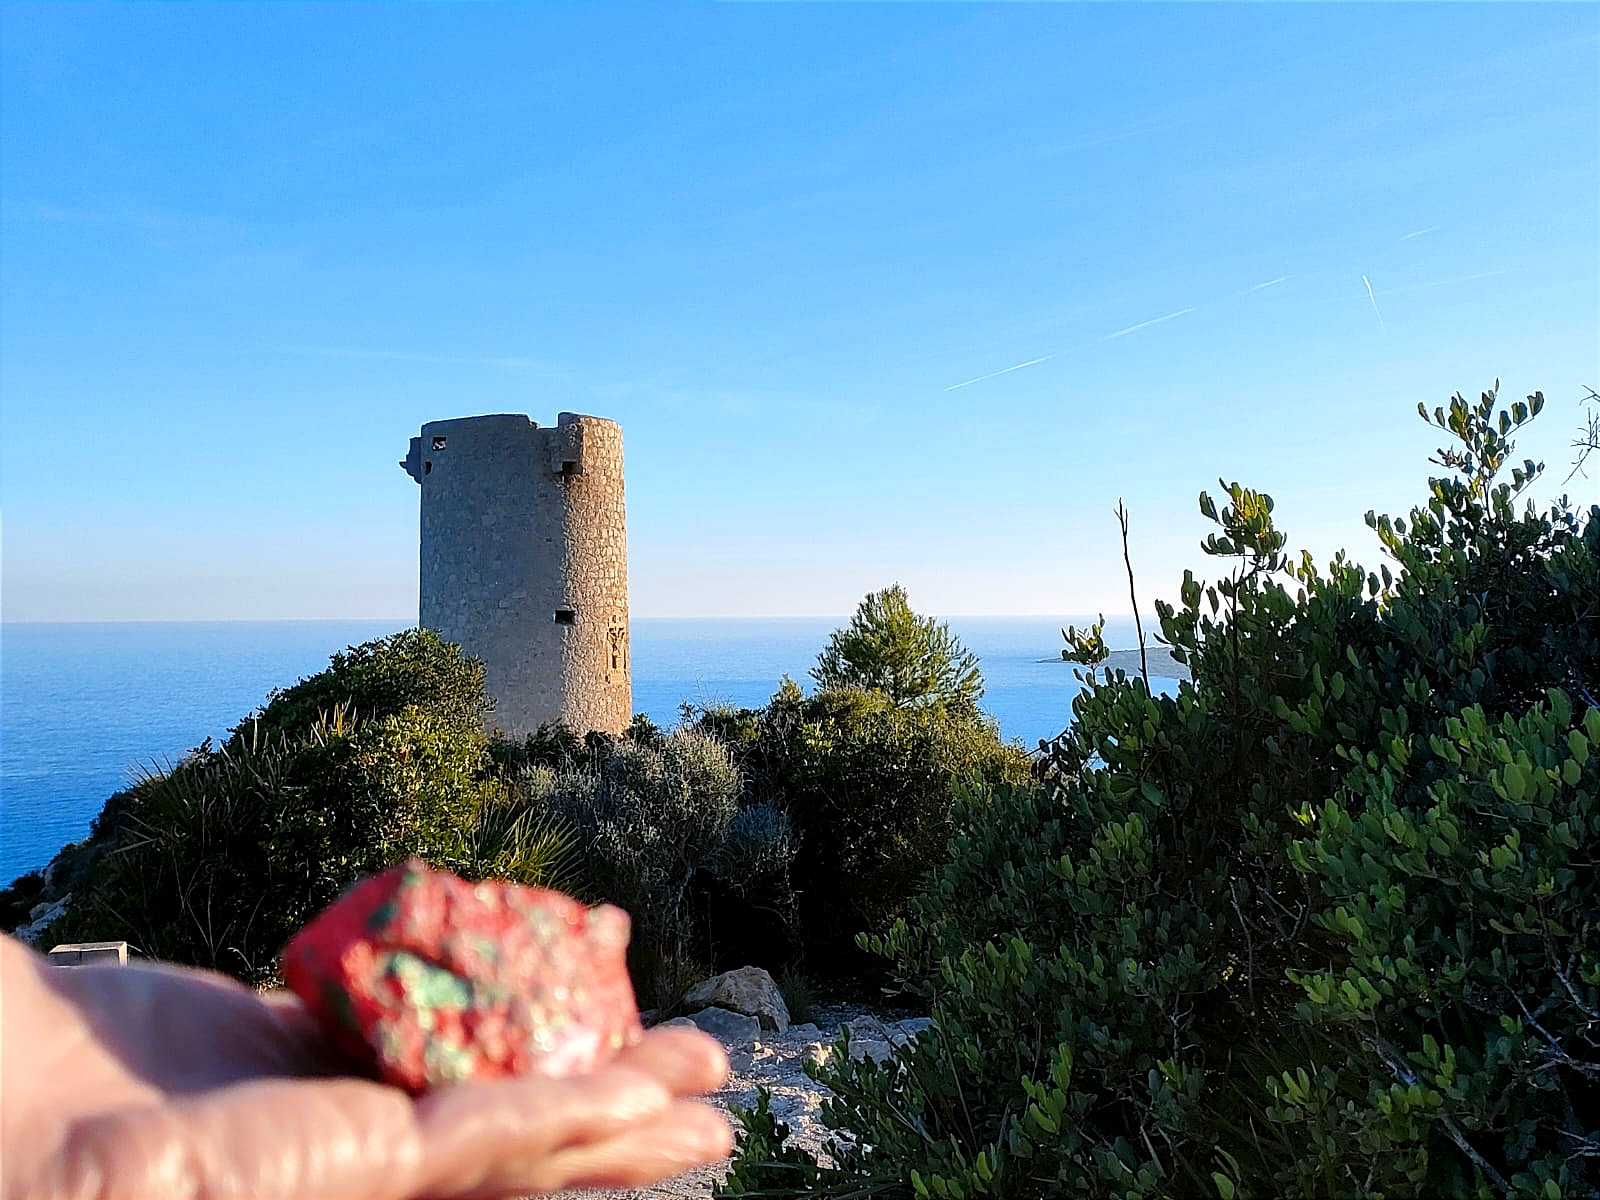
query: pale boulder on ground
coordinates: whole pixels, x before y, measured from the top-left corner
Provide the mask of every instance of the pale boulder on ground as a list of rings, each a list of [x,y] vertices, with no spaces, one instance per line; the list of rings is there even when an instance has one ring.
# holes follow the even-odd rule
[[[855,1061],[870,1059],[877,1062],[885,1062],[891,1055],[888,1028],[876,1017],[866,1016],[848,1022],[845,1027],[849,1034],[849,1057]]]
[[[756,1018],[763,1029],[782,1034],[789,1029],[790,1016],[781,992],[769,973],[762,969],[749,966],[727,972],[698,984],[685,995],[683,1004],[686,1009],[718,1007]]]
[[[28,923],[17,928],[13,933],[14,937],[30,945],[38,945],[52,924],[65,913],[72,894],[68,893],[55,900],[39,902],[30,910]]]
[[[746,1109],[754,1105],[760,1088],[769,1091],[772,1114],[791,1127],[791,1142],[829,1159],[833,1134],[821,1121],[821,1106],[832,1093],[805,1073],[807,1063],[820,1063],[830,1058],[832,1043],[845,1025],[852,1028],[852,1050],[861,1035],[873,1035],[868,1039],[887,1059],[890,1047],[898,1047],[930,1026],[926,1017],[884,1022],[859,1005],[843,1006],[819,1006],[817,1024],[791,1025],[785,1034],[772,1033],[730,1049],[731,1075],[725,1086],[709,1099],[712,1105],[725,1112],[735,1105]],[[727,1160],[646,1189],[565,1194],[563,1200],[684,1200],[709,1200],[716,1182],[726,1177]],[[683,1016],[662,1023],[667,1026],[698,1026],[696,1022]]]

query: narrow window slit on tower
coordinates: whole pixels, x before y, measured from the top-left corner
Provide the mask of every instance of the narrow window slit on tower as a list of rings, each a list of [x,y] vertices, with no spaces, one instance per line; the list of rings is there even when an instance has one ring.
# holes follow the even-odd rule
[[[571,625],[575,623],[576,614],[574,609],[559,609],[555,611],[554,618],[557,624]]]
[[[573,477],[577,472],[577,464],[575,460],[563,460],[561,466],[560,474],[564,477]]]
[[[443,436],[437,436],[432,438],[432,451],[438,452],[446,450],[447,438]]]
[[[424,461],[424,474],[429,474],[433,468],[433,464],[431,460]]]

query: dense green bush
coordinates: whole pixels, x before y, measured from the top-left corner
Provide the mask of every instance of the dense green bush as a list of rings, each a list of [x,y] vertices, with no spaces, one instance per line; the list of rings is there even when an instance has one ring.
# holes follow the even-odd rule
[[[900,914],[929,865],[942,859],[954,827],[952,816],[957,790],[965,784],[994,785],[1026,779],[1029,759],[1019,748],[1002,743],[993,723],[964,708],[896,706],[878,692],[826,691],[805,698],[781,691],[764,713],[766,733],[773,745],[765,761],[777,770],[765,781],[772,794],[779,795],[801,839],[792,874],[800,899],[808,966],[824,976],[851,962],[857,933],[884,931]]]
[[[480,724],[482,667],[429,634],[410,632],[336,654],[329,669],[270,699],[259,717],[245,721],[222,746],[203,745],[166,773],[152,775],[114,798],[93,831],[100,852],[74,893],[69,911],[49,931],[55,941],[126,939],[148,956],[219,969],[255,983],[273,977],[276,953],[289,935],[355,879],[412,855],[471,877],[498,875],[537,883],[560,879],[567,836],[538,806],[516,796],[494,769]],[[343,707],[345,697],[365,707],[357,714]],[[312,717],[313,705],[325,700],[331,707]]]
[[[333,654],[329,668],[284,689],[274,691],[260,710],[231,731],[230,747],[247,737],[301,734],[337,708],[359,721],[396,716],[409,707],[425,708],[446,725],[465,730],[478,730],[493,707],[484,689],[483,663],[464,654],[458,645],[443,640],[430,630],[412,628]]]
[[[1496,484],[1514,430],[1541,408],[1541,398],[1498,411],[1493,393],[1433,414],[1454,440],[1425,502],[1404,521],[1368,518],[1394,562],[1371,574],[1340,557],[1324,572],[1286,559],[1269,498],[1233,484],[1205,548],[1238,568],[1210,588],[1186,576],[1179,605],[1162,607],[1162,633],[1194,672],[1175,697],[1155,696],[1120,671],[1100,678],[1074,702],[1074,724],[1052,748],[1043,785],[968,796],[951,849],[902,923],[872,944],[932,1000],[937,1029],[884,1065],[836,1060],[818,1074],[835,1092],[824,1118],[845,1135],[827,1169],[783,1140],[770,1112],[754,1111],[726,1191],[899,1197],[1591,1195],[1600,1190],[1600,615],[1600,508],[1517,509],[1516,495],[1538,471],[1527,462]]]
[[[693,713],[693,726],[728,744],[743,775],[746,792],[788,816],[797,843],[790,872],[799,916],[800,939],[794,950],[808,972],[819,979],[878,978],[882,968],[856,948],[859,932],[883,933],[898,916],[930,863],[941,860],[953,829],[952,814],[957,789],[971,783],[990,786],[1026,779],[1030,761],[1020,748],[1002,742],[994,723],[964,704],[897,705],[882,690],[824,690],[807,697],[787,679],[769,704],[759,710],[712,708]]]

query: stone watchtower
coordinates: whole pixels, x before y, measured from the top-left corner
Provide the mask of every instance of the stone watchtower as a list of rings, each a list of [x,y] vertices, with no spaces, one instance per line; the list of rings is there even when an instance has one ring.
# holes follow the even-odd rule
[[[555,428],[542,428],[523,414],[499,414],[430,422],[413,438],[402,466],[420,486],[420,623],[485,662],[487,691],[496,704],[491,720],[509,735],[521,737],[544,722],[561,721],[581,734],[593,729],[619,734],[632,718],[621,427],[610,420],[561,412]]]

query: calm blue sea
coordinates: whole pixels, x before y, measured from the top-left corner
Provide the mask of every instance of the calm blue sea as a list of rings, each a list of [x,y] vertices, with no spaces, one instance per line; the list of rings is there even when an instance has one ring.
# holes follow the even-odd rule
[[[62,845],[83,837],[105,799],[144,768],[162,768],[208,737],[218,737],[261,703],[270,690],[321,670],[336,650],[398,630],[395,621],[327,622],[0,624],[0,883],[45,864]],[[841,618],[715,619],[636,619],[633,624],[634,707],[665,727],[675,723],[682,702],[757,705],[769,698],[786,672],[806,686],[808,670]],[[1030,748],[1065,727],[1078,686],[1072,668],[1059,660],[1062,618],[952,618],[950,627],[981,659],[986,687],[984,706],[999,722],[1004,735]],[[1134,645],[1131,619],[1125,629],[1108,624],[1107,641],[1113,646]]]

